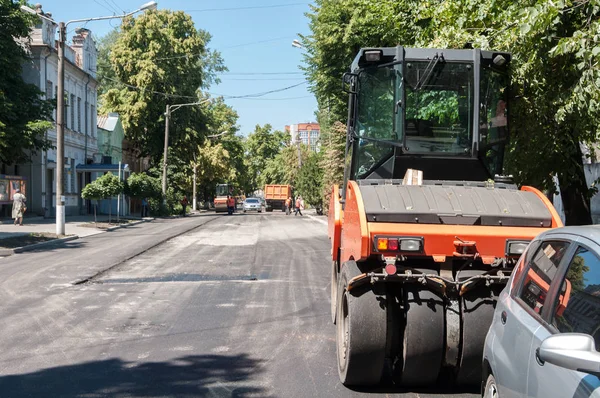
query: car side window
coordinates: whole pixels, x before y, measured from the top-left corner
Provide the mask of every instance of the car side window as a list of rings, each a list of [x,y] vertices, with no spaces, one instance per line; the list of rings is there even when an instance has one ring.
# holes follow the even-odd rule
[[[597,350],[600,346],[600,260],[596,254],[584,247],[580,246],[571,260],[562,287],[556,300],[552,324],[562,333],[583,333],[591,336],[595,339]]]
[[[545,241],[534,254],[523,276],[523,282],[518,297],[537,314],[541,314],[550,286],[557,273],[559,265],[563,257],[569,246],[569,242],[561,241]]]

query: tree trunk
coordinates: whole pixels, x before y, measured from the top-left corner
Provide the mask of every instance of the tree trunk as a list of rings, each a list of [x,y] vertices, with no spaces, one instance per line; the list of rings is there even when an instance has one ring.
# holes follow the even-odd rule
[[[572,152],[571,162],[576,165],[574,173],[569,175],[560,175],[559,180],[561,196],[565,215],[565,225],[583,225],[592,224],[591,212],[589,194],[589,188],[585,176],[583,165],[581,149],[578,142],[573,144],[571,154]]]

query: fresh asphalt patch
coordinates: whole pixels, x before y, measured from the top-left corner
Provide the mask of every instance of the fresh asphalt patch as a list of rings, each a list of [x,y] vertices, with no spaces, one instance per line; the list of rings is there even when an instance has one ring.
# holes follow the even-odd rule
[[[96,279],[100,278],[110,271],[112,271],[121,265],[129,261],[166,242],[196,229],[218,219],[219,217],[215,216],[199,224],[196,224],[191,227],[184,230],[174,235],[165,238],[157,242],[153,245],[149,247],[144,248],[143,250],[125,258],[94,274],[94,275],[72,282],[72,285],[80,285],[89,283],[93,283]]]

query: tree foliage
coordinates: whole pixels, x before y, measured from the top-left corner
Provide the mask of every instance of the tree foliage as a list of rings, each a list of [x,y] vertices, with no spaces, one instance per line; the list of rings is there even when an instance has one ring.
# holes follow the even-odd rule
[[[339,90],[339,79],[361,47],[376,47],[402,45],[409,47],[464,48],[476,47],[512,52],[512,129],[507,168],[519,183],[555,191],[553,176],[558,176],[568,224],[590,223],[589,198],[595,191],[585,181],[580,143],[595,148],[600,125],[596,111],[600,103],[600,71],[597,66],[600,59],[600,37],[597,33],[600,27],[600,1],[561,0],[552,2],[545,0],[470,0],[437,2],[409,0],[382,0],[375,2],[359,0],[316,0],[309,15],[312,34],[302,39],[307,50],[305,70],[321,111],[327,106],[334,121],[346,121],[346,95]]]
[[[220,55],[207,47],[211,37],[207,32],[196,28],[190,16],[180,11],[161,10],[146,12],[138,17],[125,19],[115,41],[110,50],[110,65],[119,84],[102,95],[103,112],[115,111],[121,115],[126,136],[143,154],[152,156],[156,162],[160,159],[164,142],[165,114],[166,105],[195,102],[205,97],[198,92],[202,88],[208,88],[215,79],[216,72],[225,70]],[[206,133],[207,117],[198,106],[187,106],[172,112],[170,120],[170,145],[175,148],[194,147],[202,141]],[[103,77],[110,79],[113,74],[106,72]]]
[[[0,18],[2,29],[0,29],[0,164],[11,164],[28,161],[31,153],[50,148],[50,142],[44,138],[44,133],[53,125],[49,122],[52,113],[53,103],[43,98],[42,93],[35,85],[25,83],[22,77],[22,65],[30,61],[26,53],[30,28],[34,23],[38,23],[36,17],[25,14],[19,9],[20,3],[9,0],[0,0]]]
[[[110,199],[124,192],[124,183],[116,176],[109,172],[108,173],[98,178],[83,188],[81,194],[81,198],[88,200],[95,200]],[[109,223],[111,216],[111,209],[112,207],[109,203]]]
[[[132,173],[126,181],[125,192],[128,196],[139,199],[144,198],[160,198],[161,194],[161,181],[157,178],[151,176],[146,173]]]
[[[323,170],[320,165],[323,156],[319,153],[314,152],[310,152],[305,162],[300,169],[298,175],[296,185],[295,183],[296,192],[304,198],[309,205],[322,207],[323,203]]]
[[[346,126],[337,121],[332,127],[326,130],[321,133],[321,142],[323,153],[320,164],[323,171],[322,191],[324,212],[328,213],[329,203],[333,185],[342,185],[343,181],[344,165],[343,161],[344,157],[346,138]]]
[[[271,124],[265,124],[264,126],[256,125],[255,131],[248,136],[246,142],[246,154],[249,160],[248,164],[250,184],[254,189],[262,188],[267,183],[267,180],[271,181],[273,179],[264,177],[264,173],[268,163],[276,158],[280,152],[289,142],[289,135],[280,131],[273,131]],[[273,163],[270,168],[277,167],[277,163]]]

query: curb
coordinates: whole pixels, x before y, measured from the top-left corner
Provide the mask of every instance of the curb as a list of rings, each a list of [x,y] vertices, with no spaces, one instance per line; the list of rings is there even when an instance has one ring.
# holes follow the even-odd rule
[[[0,257],[6,257],[17,253],[21,253],[34,250],[43,247],[62,244],[62,243],[74,240],[79,239],[79,235],[72,235],[74,236],[69,236],[62,238],[55,239],[26,246],[9,249],[0,249]]]
[[[106,229],[103,231],[112,231],[121,228],[125,228],[131,226],[137,225],[142,223],[154,221],[154,218],[150,219],[145,219],[136,221],[122,225],[113,226]]]

